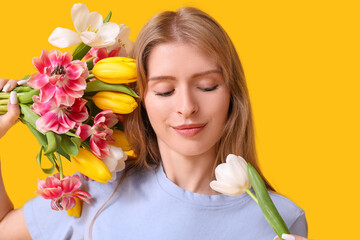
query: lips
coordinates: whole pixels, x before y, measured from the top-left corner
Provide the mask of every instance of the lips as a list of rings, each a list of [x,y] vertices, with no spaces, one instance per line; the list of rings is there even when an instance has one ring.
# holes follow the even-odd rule
[[[198,134],[206,125],[207,124],[183,124],[185,125],[180,125],[173,127],[174,130],[181,135],[187,137],[192,137]]]

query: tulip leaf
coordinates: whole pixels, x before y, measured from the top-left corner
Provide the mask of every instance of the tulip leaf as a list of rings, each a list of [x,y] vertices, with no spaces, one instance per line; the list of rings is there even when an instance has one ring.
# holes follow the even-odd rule
[[[62,149],[69,155],[71,156],[75,156],[77,155],[79,151],[79,147],[81,143],[82,139],[81,141],[80,137],[70,137],[66,135],[63,135],[62,139],[61,144]]]
[[[44,173],[48,174],[52,174],[54,172],[56,165],[54,158],[52,154],[48,155],[45,156],[48,158],[52,165],[52,167],[47,169],[41,168]]]
[[[58,150],[57,149],[57,153],[58,153],[62,156],[69,160],[70,162],[71,160],[69,154],[66,153],[61,146],[60,146]]]
[[[65,134],[71,137],[80,137],[74,133],[70,131],[66,132]]]
[[[283,233],[290,234],[289,230],[279,213],[270,197],[264,182],[259,174],[253,166],[249,162],[247,168],[250,181],[253,188],[256,194],[257,200],[258,198],[258,203],[266,219],[270,225],[274,230],[279,237],[281,237]]]
[[[91,48],[91,47],[83,43],[81,43],[77,45],[73,50],[71,54],[72,54],[73,58],[73,60],[81,60],[88,52]]]
[[[122,92],[130,95],[136,98],[139,97],[134,90],[127,86],[122,84],[110,84],[103,82],[99,80],[93,80],[95,81],[88,82],[85,91],[85,93],[96,92],[105,91],[109,91]]]
[[[52,174],[54,172],[55,168],[55,162],[54,160],[49,158],[49,156],[47,156],[52,164],[52,167],[48,168],[43,168],[41,167],[42,153],[44,147],[42,145],[40,149],[40,150],[36,158],[38,164],[44,173],[48,174]]]
[[[40,116],[38,115],[30,109],[29,105],[24,104],[20,103],[21,112],[23,115],[22,119],[23,119],[28,122],[28,123],[32,125],[32,127],[36,129],[36,120],[40,118]]]
[[[47,147],[44,153],[45,155],[51,153],[56,152],[60,146],[61,141],[62,137],[62,136],[51,131],[47,132],[46,131],[45,135],[47,139]]]
[[[47,140],[46,136],[34,128],[30,123],[23,119],[22,118],[22,122],[27,125],[27,126],[36,138],[41,146],[46,146],[47,144]]]
[[[110,11],[106,18],[103,20],[103,23],[106,23],[110,21],[112,14],[112,12]]]
[[[94,61],[95,57],[93,57],[87,60],[86,61],[87,67],[89,71],[93,69],[94,65],[93,59]],[[92,74],[90,74],[88,78],[89,79],[91,75],[95,76]]]

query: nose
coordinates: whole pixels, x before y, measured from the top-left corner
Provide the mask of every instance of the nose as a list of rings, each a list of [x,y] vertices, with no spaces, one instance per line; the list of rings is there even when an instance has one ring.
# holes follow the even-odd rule
[[[184,90],[178,92],[178,94],[176,108],[177,113],[185,118],[187,118],[196,113],[199,109],[196,97],[189,89],[182,89]]]

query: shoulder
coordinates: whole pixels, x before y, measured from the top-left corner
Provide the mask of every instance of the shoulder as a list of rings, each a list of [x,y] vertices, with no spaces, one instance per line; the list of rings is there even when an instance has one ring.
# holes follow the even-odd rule
[[[291,233],[294,234],[307,237],[308,228],[304,210],[301,208],[291,200],[288,198],[281,195],[277,193],[272,192],[268,192],[277,209],[287,225]]]

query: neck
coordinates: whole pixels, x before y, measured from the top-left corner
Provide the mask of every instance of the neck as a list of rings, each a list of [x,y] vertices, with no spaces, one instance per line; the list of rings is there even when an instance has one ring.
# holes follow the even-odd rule
[[[158,143],[163,166],[167,178],[180,187],[186,190],[196,193],[210,195],[215,195],[219,193],[211,189],[209,185],[212,180],[212,172],[213,164],[216,158],[215,149],[211,149],[204,153],[200,155],[192,156],[185,156],[169,149],[163,142],[159,141]]]

